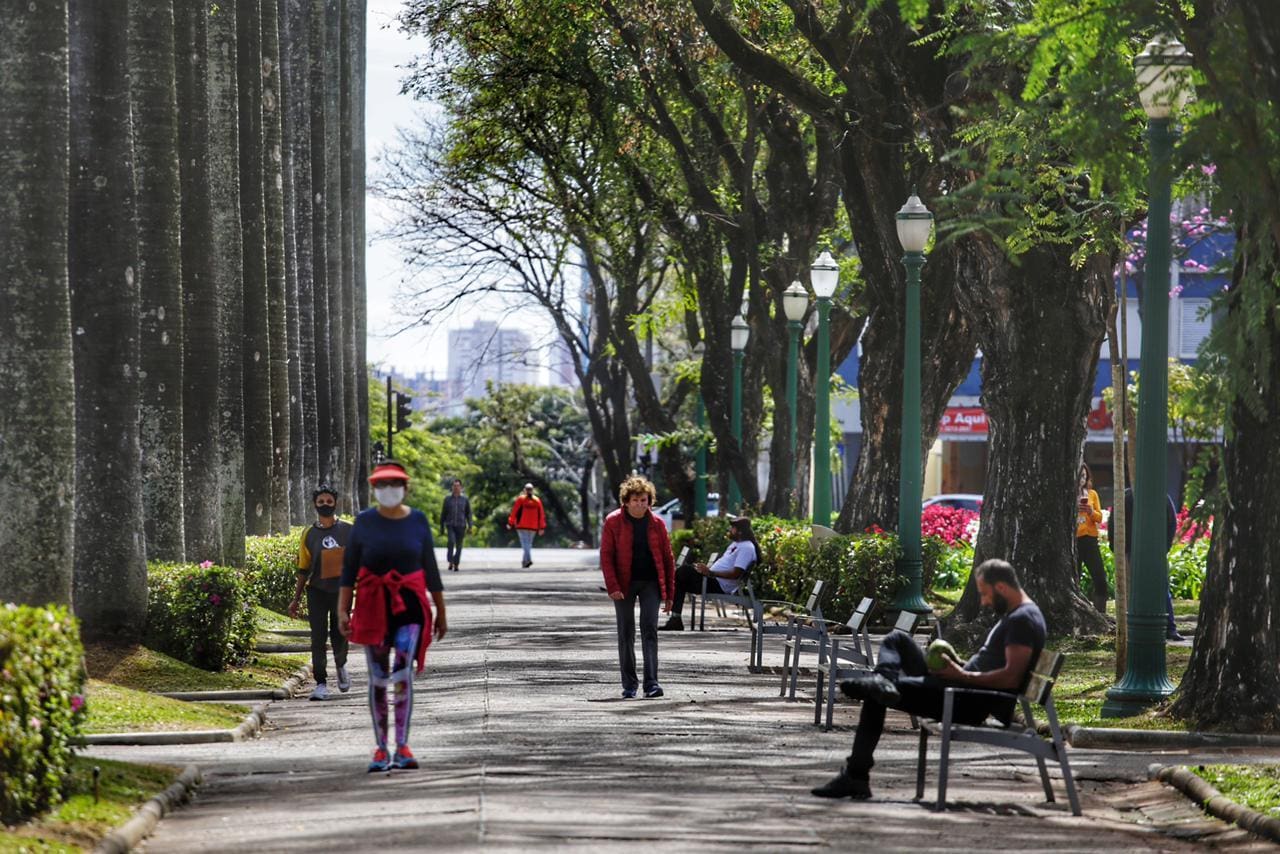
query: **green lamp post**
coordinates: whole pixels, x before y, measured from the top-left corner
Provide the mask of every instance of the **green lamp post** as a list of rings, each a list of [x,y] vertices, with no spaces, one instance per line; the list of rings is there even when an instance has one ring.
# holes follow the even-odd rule
[[[1139,402],[1134,493],[1134,531],[1132,577],[1127,614],[1129,635],[1124,676],[1108,693],[1101,712],[1104,717],[1131,716],[1167,697],[1174,689],[1167,676],[1165,640],[1165,598],[1169,583],[1165,534],[1167,493],[1167,436],[1168,294],[1170,283],[1170,228],[1172,151],[1176,133],[1172,125],[1174,115],[1185,105],[1190,89],[1191,54],[1175,39],[1164,35],[1152,40],[1134,60],[1140,99],[1147,115],[1150,152],[1148,223],[1142,306]]]
[[[828,527],[831,523],[830,425],[830,354],[829,309],[839,278],[839,268],[829,252],[824,250],[811,267],[810,278],[817,301],[818,319],[816,365],[817,371],[815,379],[816,391],[814,460],[813,522]]]
[[[903,261],[907,276],[901,432],[898,534],[903,553],[898,567],[906,582],[893,603],[896,608],[921,613],[929,612],[931,608],[923,598],[922,581],[921,527],[922,463],[921,459],[920,322],[920,274],[925,261],[924,251],[932,229],[933,217],[914,191],[897,215],[897,232],[905,253]]]
[[[782,294],[783,311],[787,320],[788,336],[787,383],[787,402],[790,426],[789,435],[789,446],[791,461],[790,478],[789,482],[792,492],[796,487],[796,473],[799,466],[796,457],[797,435],[798,359],[798,342],[803,320],[809,301],[809,296],[803,285],[796,280]]]
[[[699,436],[695,459],[694,510],[694,518],[705,518],[707,514],[707,445],[705,437],[705,407],[701,389],[701,368],[705,350],[705,344],[699,340],[693,351],[699,362],[699,376],[696,400],[696,420]]]
[[[733,319],[731,327],[731,347],[733,354],[733,376],[731,406],[731,434],[740,449],[742,440],[742,379],[745,351],[750,333],[749,325],[741,314]],[[731,514],[739,512],[742,500],[741,487],[735,475],[731,474],[728,509]]]

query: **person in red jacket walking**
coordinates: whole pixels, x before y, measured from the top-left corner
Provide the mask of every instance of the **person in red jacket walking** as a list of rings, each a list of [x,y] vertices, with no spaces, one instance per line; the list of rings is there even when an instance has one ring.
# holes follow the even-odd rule
[[[623,698],[635,698],[638,686],[634,648],[635,624],[635,602],[640,601],[640,629],[644,667],[643,689],[645,698],[662,697],[664,692],[658,681],[658,611],[660,602],[665,612],[670,613],[675,589],[675,571],[674,558],[666,527],[650,510],[656,496],[654,485],[642,477],[632,475],[620,487],[621,508],[610,513],[604,523],[600,549],[600,564],[608,592],[615,605]]]
[[[509,516],[507,526],[517,532],[523,552],[522,568],[528,568],[533,564],[531,551],[535,534],[543,535],[547,526],[545,513],[541,500],[534,495],[534,487],[532,483],[526,483],[522,494],[517,497]]]

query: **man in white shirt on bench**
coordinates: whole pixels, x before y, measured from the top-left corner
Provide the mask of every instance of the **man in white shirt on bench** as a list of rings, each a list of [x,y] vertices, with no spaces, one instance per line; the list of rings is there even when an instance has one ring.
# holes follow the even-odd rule
[[[708,594],[734,594],[738,592],[749,570],[759,559],[760,552],[748,517],[738,516],[731,520],[729,532],[731,543],[722,556],[712,564],[698,563],[677,567],[675,594],[672,615],[666,624],[659,627],[659,631],[680,631],[684,629],[681,613],[686,593],[700,594],[702,587],[702,576],[708,577]]]

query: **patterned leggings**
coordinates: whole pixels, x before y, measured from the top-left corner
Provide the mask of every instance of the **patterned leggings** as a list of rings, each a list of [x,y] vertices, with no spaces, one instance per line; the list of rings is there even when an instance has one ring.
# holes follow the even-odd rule
[[[388,686],[395,684],[396,747],[407,744],[413,703],[413,676],[414,658],[422,628],[418,623],[397,628],[393,645],[365,646],[366,659],[369,673],[369,702],[377,747],[387,750],[388,714]],[[391,655],[394,650],[394,669],[390,669]]]

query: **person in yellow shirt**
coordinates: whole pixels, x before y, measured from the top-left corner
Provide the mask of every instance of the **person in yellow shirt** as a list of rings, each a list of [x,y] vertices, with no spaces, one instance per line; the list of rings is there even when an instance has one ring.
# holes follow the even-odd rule
[[[1105,614],[1109,591],[1106,573],[1098,542],[1099,534],[1098,524],[1103,518],[1098,493],[1094,490],[1089,467],[1082,463],[1079,474],[1077,500],[1077,527],[1076,534],[1078,569],[1087,566],[1091,580],[1090,601],[1099,612]]]

